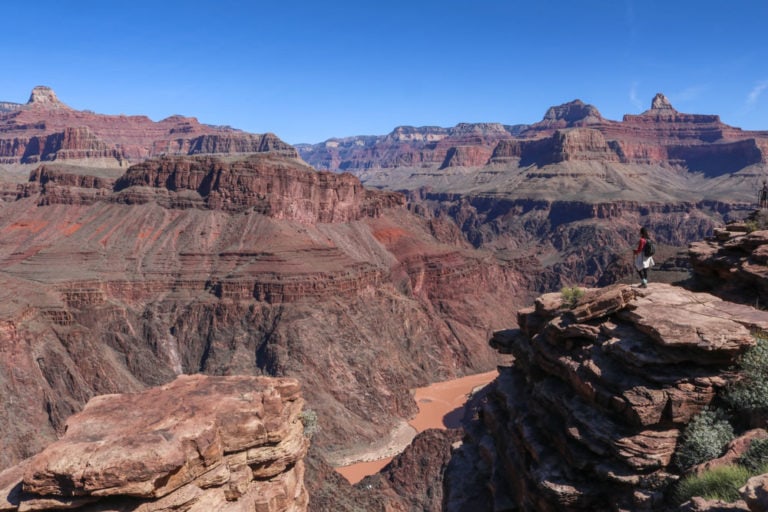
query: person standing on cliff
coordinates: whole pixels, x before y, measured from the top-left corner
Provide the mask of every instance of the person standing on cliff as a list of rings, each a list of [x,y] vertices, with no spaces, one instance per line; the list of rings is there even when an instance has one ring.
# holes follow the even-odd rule
[[[640,239],[637,248],[633,251],[635,256],[635,266],[641,279],[640,288],[647,288],[648,276],[648,269],[655,264],[652,255],[646,255],[645,249],[649,239],[648,230],[643,226],[640,231]]]

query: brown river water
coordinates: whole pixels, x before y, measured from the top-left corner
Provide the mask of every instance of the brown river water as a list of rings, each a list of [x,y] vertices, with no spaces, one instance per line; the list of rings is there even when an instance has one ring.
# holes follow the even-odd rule
[[[494,380],[499,373],[495,370],[490,372],[468,376],[461,378],[432,384],[428,386],[414,390],[414,398],[417,403],[419,410],[418,414],[409,422],[410,426],[405,433],[407,437],[405,444],[409,443],[415,433],[424,431],[430,428],[455,428],[460,426],[460,421],[463,415],[463,408],[469,396],[475,389],[480,388]],[[391,456],[334,468],[351,483],[356,483],[366,476],[376,473],[392,460]],[[370,459],[363,454],[360,459]],[[396,434],[395,439],[403,436]],[[404,429],[399,429],[402,435]]]

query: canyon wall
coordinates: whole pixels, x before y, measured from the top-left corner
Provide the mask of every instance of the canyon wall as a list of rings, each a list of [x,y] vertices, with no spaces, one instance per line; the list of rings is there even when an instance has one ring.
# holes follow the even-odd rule
[[[754,208],[760,183],[768,177],[765,152],[768,147],[768,132],[741,130],[722,123],[718,116],[680,113],[659,93],[646,112],[616,121],[604,119],[597,109],[578,100],[549,109],[541,122],[516,128],[492,129],[493,124],[481,125],[468,140],[465,129],[408,128],[406,138],[401,128],[386,136],[342,139],[311,146],[299,146],[299,153],[309,164],[353,172],[366,185],[382,189],[405,190],[414,209],[428,215],[449,216],[460,226],[467,240],[475,247],[497,251],[503,259],[523,254],[536,258],[543,269],[541,291],[553,290],[565,284],[604,285],[633,274],[630,253],[640,227],[645,225],[663,249],[659,260],[686,248],[688,243],[704,238],[726,222],[743,217]]]
[[[496,356],[485,343],[490,332],[502,327],[497,320],[526,297],[537,266],[530,260],[499,260],[493,253],[472,249],[448,219],[419,217],[406,208],[401,194],[365,190],[353,176],[317,172],[297,160],[273,153],[238,157],[166,157],[134,166],[117,179],[96,175],[89,169],[46,162],[0,206],[0,347],[0,402],[7,413],[0,418],[0,466],[6,467],[33,455],[64,433],[66,420],[95,395],[138,391],[170,382],[180,374],[293,376],[303,384],[308,407],[316,411],[320,428],[314,439],[320,452],[333,463],[387,442],[389,432],[417,410],[408,390],[426,383],[493,369]]]
[[[205,125],[190,117],[174,116],[155,122],[144,116],[106,115],[72,109],[60,101],[49,87],[39,86],[34,88],[27,104],[0,103],[0,164],[25,170],[36,163],[56,161],[94,167],[117,168],[126,169],[129,165],[155,156],[172,155],[255,153],[271,152],[297,158],[296,150],[273,134],[250,134],[228,127]]]

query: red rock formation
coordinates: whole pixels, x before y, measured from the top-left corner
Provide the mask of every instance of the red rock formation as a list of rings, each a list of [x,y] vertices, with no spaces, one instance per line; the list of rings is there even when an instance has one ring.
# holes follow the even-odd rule
[[[0,474],[0,510],[59,510],[72,507],[84,511],[123,510],[186,510],[191,511],[236,510],[303,511],[307,509],[308,496],[304,484],[304,458],[309,444],[300,417],[303,403],[298,382],[293,379],[275,379],[260,377],[209,377],[198,375],[180,377],[165,386],[133,394],[105,395],[92,398],[81,412],[69,418],[64,436],[37,455]]]
[[[208,208],[227,211],[242,211],[249,210],[276,218],[294,220],[306,223],[327,222],[345,222],[359,219],[382,208],[404,204],[402,197],[396,194],[368,192],[363,188],[358,179],[351,175],[315,171],[297,160],[292,160],[270,154],[227,160],[214,157],[189,158],[169,157],[149,161],[133,166],[115,183],[116,200],[130,204],[144,202],[154,199],[158,193],[168,197],[171,204],[183,206],[190,191],[197,194]]]
[[[564,305],[561,294],[545,294],[518,314],[519,330],[496,332],[490,343],[501,352],[515,354],[514,366],[503,368],[464,444],[447,474],[448,510],[472,510],[477,499],[518,510],[658,510],[664,504],[664,489],[677,479],[670,464],[681,428],[713,400],[715,392],[736,377],[728,371],[738,355],[755,343],[749,329],[768,327],[768,313],[726,302],[709,295],[652,283],[647,291],[621,285],[588,291],[572,309]],[[482,480],[489,482],[485,489],[476,486]],[[478,470],[482,476],[467,477]]]
[[[768,303],[768,270],[765,265],[768,261],[768,230],[758,230],[747,233],[747,224],[743,222],[734,222],[722,229],[716,230],[714,235],[706,240],[690,244],[689,253],[696,287],[737,302],[762,305]],[[765,212],[759,210],[753,213],[749,222],[760,228],[758,217],[764,219]]]
[[[296,150],[272,134],[258,135],[245,133],[228,127],[217,127],[200,124],[195,118],[173,116],[155,123],[145,116],[104,115],[71,109],[61,102],[49,87],[35,87],[26,105],[8,104],[0,110],[0,164],[30,164],[45,161],[69,161],[84,165],[123,167],[160,154],[183,155],[205,153],[246,153],[270,151],[292,157],[297,157]]]
[[[0,368],[0,402],[7,415],[0,415],[0,467],[35,454],[62,432],[66,420],[96,394],[136,391],[168,382],[181,373],[231,374],[292,376],[300,379],[322,428],[315,439],[325,457],[344,456],[382,440],[398,422],[416,412],[409,390],[435,380],[488,370],[496,364],[485,340],[527,291],[536,262],[499,260],[489,252],[470,249],[441,219],[418,217],[404,208],[401,194],[364,190],[353,176],[316,172],[294,159],[268,154],[236,158],[203,156],[164,158],[139,164],[115,182],[91,168],[85,172],[58,163],[41,166],[15,199],[0,206],[0,345],[4,347]]]
[[[626,115],[621,123],[604,119],[596,108],[578,100],[548,109],[542,121],[526,127],[511,128],[491,123],[471,125],[462,124],[450,130],[431,127],[420,129],[397,128],[390,136],[345,139],[313,146],[300,146],[301,156],[311,164],[327,169],[360,171],[378,168],[407,167],[447,167],[450,161],[440,149],[446,147],[461,148],[464,153],[469,152],[467,135],[476,135],[472,145],[486,153],[489,146],[494,148],[490,163],[505,163],[513,169],[518,163],[502,158],[519,157],[521,168],[533,164],[539,166],[571,160],[585,160],[608,163],[679,166],[688,170],[719,174],[731,173],[750,165],[764,163],[768,132],[745,132],[722,123],[717,115],[684,114],[677,112],[661,93],[652,100],[652,108],[640,115]],[[476,158],[466,160],[465,166],[484,167],[489,161]],[[419,155],[414,154],[414,147],[419,147]],[[461,146],[455,141],[463,138]]]

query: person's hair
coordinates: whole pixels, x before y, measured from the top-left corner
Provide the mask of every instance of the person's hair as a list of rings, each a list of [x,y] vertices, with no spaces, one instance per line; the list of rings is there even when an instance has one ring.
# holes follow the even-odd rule
[[[640,234],[642,238],[647,238],[649,237],[647,229],[644,227],[642,227],[640,231]]]

